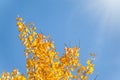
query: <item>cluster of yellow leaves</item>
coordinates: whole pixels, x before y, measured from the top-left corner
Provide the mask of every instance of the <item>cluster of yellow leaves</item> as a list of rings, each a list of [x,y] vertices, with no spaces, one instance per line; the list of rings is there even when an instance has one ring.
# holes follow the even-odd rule
[[[3,72],[1,77],[0,80],[26,80],[26,78],[23,74],[19,74],[21,73],[15,68],[11,73],[5,72]]]
[[[56,52],[56,49],[54,45],[49,36],[44,36],[41,32],[40,34],[36,33],[36,28],[33,23],[28,23],[28,25],[27,25],[22,22],[22,18],[18,18],[16,19],[17,21],[18,31],[20,32],[19,37],[22,42],[22,43],[25,47],[25,50],[24,50],[26,58],[26,64],[27,74],[27,78],[25,78],[25,76],[20,74],[17,69],[14,69],[12,73],[3,72],[2,76],[0,79],[1,80],[36,80],[66,80],[73,79],[88,80],[88,76],[93,73],[94,69],[94,65],[92,64],[90,59],[88,60],[87,61],[87,66],[84,66],[80,63],[79,58],[79,48],[75,46],[72,48],[65,47],[64,50],[65,51],[61,58],[58,56],[59,52]],[[77,71],[76,75],[71,74],[76,70],[78,70]]]

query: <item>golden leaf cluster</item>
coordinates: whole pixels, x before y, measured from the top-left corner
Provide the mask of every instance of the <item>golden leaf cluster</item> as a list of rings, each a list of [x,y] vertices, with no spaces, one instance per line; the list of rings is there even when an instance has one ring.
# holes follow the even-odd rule
[[[80,49],[76,46],[72,47],[73,48],[65,47],[64,49],[64,53],[60,58],[59,56],[59,52],[56,52],[56,49],[49,35],[48,36],[44,36],[41,32],[39,35],[36,31],[36,28],[34,24],[32,23],[24,24],[22,18],[18,17],[17,19],[16,17],[18,29],[19,33],[20,31],[19,38],[22,42],[22,43],[25,47],[25,50],[24,50],[26,58],[26,68],[27,76],[25,76],[22,74],[15,68],[11,73],[5,72],[2,73],[0,80],[88,80],[88,76],[93,73],[94,69],[94,64],[93,64],[91,59],[88,59],[86,63],[87,63],[87,66],[84,66],[80,63],[79,58],[80,55],[79,52]],[[76,74],[74,76],[73,74],[76,70]]]

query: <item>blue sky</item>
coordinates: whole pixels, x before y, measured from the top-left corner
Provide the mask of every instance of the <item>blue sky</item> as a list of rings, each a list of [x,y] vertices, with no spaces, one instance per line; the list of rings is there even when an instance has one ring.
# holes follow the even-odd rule
[[[69,45],[70,46],[79,45],[79,40],[80,42],[80,60],[84,65],[85,61],[89,58],[89,53],[92,52],[96,54],[95,69],[94,76],[93,74],[91,78],[95,77],[96,74],[100,74],[97,80],[119,80],[120,78],[119,73],[120,75],[120,21],[120,1],[118,0],[35,0],[0,0],[0,73],[4,71],[6,71],[11,72],[15,67],[19,69],[21,73],[25,73],[25,63],[24,51],[23,53],[24,48],[21,42],[18,38],[18,34],[19,34],[17,30],[15,18],[19,15],[23,18],[25,22],[33,21],[36,25],[37,29],[37,32],[43,32],[45,35],[50,34],[52,39],[54,39],[55,45],[57,47],[57,51],[61,52],[61,55],[64,51],[64,45],[65,43]]]

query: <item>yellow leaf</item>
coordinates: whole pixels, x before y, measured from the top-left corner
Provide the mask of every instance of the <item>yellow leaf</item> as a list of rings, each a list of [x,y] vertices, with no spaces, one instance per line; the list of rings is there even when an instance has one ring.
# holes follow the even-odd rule
[[[88,58],[87,63],[88,65],[92,63],[91,62]]]

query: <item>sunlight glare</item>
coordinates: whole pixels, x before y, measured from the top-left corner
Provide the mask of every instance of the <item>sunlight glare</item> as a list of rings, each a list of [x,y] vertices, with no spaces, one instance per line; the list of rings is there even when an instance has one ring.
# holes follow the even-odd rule
[[[120,10],[120,0],[101,0],[102,2],[101,3],[105,5],[106,10],[112,12],[119,12]]]

